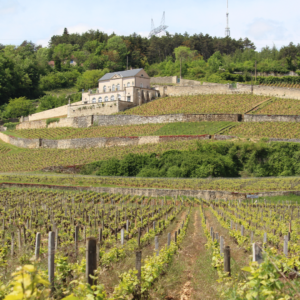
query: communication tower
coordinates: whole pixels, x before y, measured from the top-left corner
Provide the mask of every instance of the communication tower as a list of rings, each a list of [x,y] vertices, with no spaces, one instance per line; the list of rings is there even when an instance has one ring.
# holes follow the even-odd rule
[[[226,37],[230,37],[230,32],[229,23],[229,19],[228,4],[228,0],[227,1],[227,10],[226,17],[227,21],[226,19],[227,23],[227,27],[225,29],[225,35]]]

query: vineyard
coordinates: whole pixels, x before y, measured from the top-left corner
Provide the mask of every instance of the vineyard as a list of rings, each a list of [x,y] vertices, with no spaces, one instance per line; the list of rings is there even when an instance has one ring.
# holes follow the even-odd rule
[[[271,83],[269,84],[260,84],[260,86],[264,86],[277,87],[292,88],[300,88],[300,84],[296,83],[295,84],[291,83]]]
[[[300,261],[299,257],[300,205],[286,201],[247,200],[242,202],[234,200],[216,200],[208,202],[202,199],[177,197],[150,197],[76,191],[65,191],[34,189],[0,189],[1,215],[0,279],[1,283],[0,299],[53,299],[76,300],[90,299],[105,300],[138,299],[225,299],[240,300],[245,299],[282,300],[300,299],[299,273]]]
[[[95,126],[87,128],[57,128],[35,129],[25,129],[6,132],[9,135],[20,137],[34,139],[42,138],[45,139],[72,139],[83,138],[106,137],[140,136],[167,135],[192,135],[213,134],[221,130],[221,129],[235,123],[231,122],[193,122],[185,123],[177,122],[179,123],[161,124],[145,124],[139,125],[117,126]]]
[[[300,191],[300,177],[258,178],[220,178],[210,179],[194,178],[190,179],[170,178],[159,178],[115,177],[84,176],[80,175],[64,175],[60,174],[52,175],[32,175],[26,174],[22,175],[18,174],[14,175],[6,174],[0,174],[0,182],[38,184],[74,186],[98,187],[96,186],[115,187],[150,188],[162,189],[195,190],[210,190],[236,192],[249,192],[253,193],[258,192],[287,191]]]
[[[36,171],[51,166],[66,166],[81,165],[101,160],[105,160],[111,158],[121,158],[130,153],[161,153],[170,150],[183,150],[196,149],[197,147],[196,140],[192,141],[182,141],[168,142],[157,144],[149,144],[133,146],[123,146],[119,147],[115,146],[107,148],[72,149],[24,149],[13,147],[18,151],[9,151],[5,154],[1,156],[2,160],[0,166],[0,172]],[[13,149],[8,145],[1,141],[0,142],[0,147],[5,151],[4,149]]]
[[[274,138],[295,139],[300,139],[300,124],[295,122],[256,122],[250,123],[246,122],[230,128],[223,133],[224,134],[232,135],[240,137],[257,138]]]
[[[300,109],[299,100],[285,99],[281,99],[277,98],[279,99],[274,99],[274,101],[268,102],[265,106],[263,105],[260,107],[254,112],[252,112],[256,114],[269,115],[299,115],[300,113]]]
[[[133,108],[118,114],[135,115],[154,115],[177,114],[181,113],[188,114],[206,114],[213,113],[211,114],[226,113],[231,114],[244,113],[256,105],[265,100],[270,98],[268,97],[253,95],[241,94],[226,95],[214,94],[212,95],[198,95],[190,96],[168,97],[155,100],[141,106]]]

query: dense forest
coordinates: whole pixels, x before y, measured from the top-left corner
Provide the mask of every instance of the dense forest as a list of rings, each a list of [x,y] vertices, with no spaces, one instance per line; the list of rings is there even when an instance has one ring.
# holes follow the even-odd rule
[[[229,37],[223,38],[214,37],[200,33],[195,35],[183,34],[167,34],[161,37],[153,37],[149,39],[135,34],[128,36],[109,35],[103,32],[91,30],[82,34],[69,34],[66,28],[62,35],[55,35],[50,39],[48,47],[39,46],[27,41],[18,46],[12,45],[0,45],[0,118],[10,118],[63,105],[67,102],[66,96],[58,100],[43,93],[47,91],[75,87],[78,91],[95,87],[99,78],[107,72],[121,70],[128,68],[144,68],[150,76],[167,76],[180,75],[180,61],[182,65],[182,74],[184,78],[203,81],[220,82],[247,81],[251,78],[249,74],[254,71],[255,60],[258,72],[273,72],[286,73],[290,71],[297,71],[300,66],[300,46],[292,43],[280,49],[266,47],[257,52],[255,46],[248,38],[236,40]],[[80,96],[74,96],[71,101],[78,101]],[[15,109],[16,106],[22,106],[16,113]]]

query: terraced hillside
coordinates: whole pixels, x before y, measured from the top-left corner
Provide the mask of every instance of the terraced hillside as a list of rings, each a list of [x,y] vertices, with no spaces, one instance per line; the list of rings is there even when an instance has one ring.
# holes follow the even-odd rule
[[[158,99],[138,107],[133,108],[120,113],[118,114],[135,115],[153,115],[176,114],[182,113],[189,114],[198,114],[207,113],[216,114],[221,113],[234,114],[238,113],[242,114],[248,111],[255,106],[265,100],[270,99],[270,97],[261,96],[244,94],[233,94],[229,95],[214,94],[210,95],[202,95],[184,96],[160,98]]]
[[[50,166],[64,166],[81,165],[101,160],[104,160],[112,158],[117,158],[119,159],[130,153],[155,153],[159,154],[169,150],[181,150],[196,149],[197,145],[195,140],[191,141],[183,141],[169,142],[158,144],[148,144],[137,146],[130,146],[101,148],[79,149],[70,149],[66,150],[60,149],[23,149],[11,146],[0,141],[0,146],[2,150],[7,149],[8,153],[1,155],[0,172],[37,171]],[[12,149],[14,151],[8,151]]]
[[[269,102],[265,105],[261,105],[254,113],[253,111],[254,114],[273,115],[299,115],[300,113],[300,102],[299,100],[287,99],[273,98],[275,99]]]
[[[296,139],[300,139],[300,123],[292,122],[255,122],[251,123],[245,122],[246,123],[241,123],[225,131],[224,134],[235,135],[233,136],[252,138],[273,138]]]
[[[105,137],[137,136],[171,135],[191,135],[214,134],[223,128],[236,123],[230,122],[195,122],[185,123],[177,122],[179,123],[161,124],[145,124],[139,125],[117,126],[97,126],[86,128],[55,128],[16,130],[5,133],[13,136],[34,139],[40,138],[47,139],[71,139],[82,138]]]

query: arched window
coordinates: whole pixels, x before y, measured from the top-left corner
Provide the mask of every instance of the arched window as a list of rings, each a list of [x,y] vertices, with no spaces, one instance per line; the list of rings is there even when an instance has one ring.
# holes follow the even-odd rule
[[[96,103],[96,98],[93,98],[92,101],[92,103]]]
[[[121,95],[119,93],[117,96],[118,101],[119,100],[121,100]]]
[[[120,84],[117,84],[117,91],[121,90],[120,89]]]
[[[108,96],[105,97],[105,102],[108,102]]]
[[[106,85],[104,85],[103,88],[103,92],[106,92]]]
[[[115,99],[114,95],[112,95],[110,100],[112,101],[116,100]]]
[[[113,83],[112,87],[112,91],[115,91],[115,85]]]
[[[98,102],[102,102],[102,97],[99,97],[98,100]]]
[[[127,87],[130,87],[130,82],[128,82],[127,85]]]

